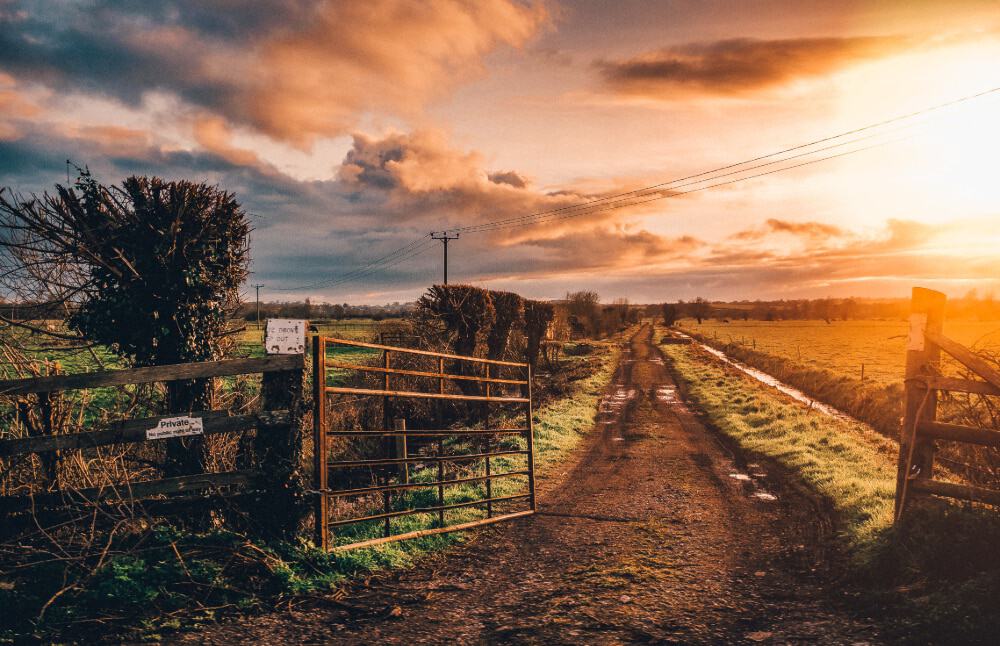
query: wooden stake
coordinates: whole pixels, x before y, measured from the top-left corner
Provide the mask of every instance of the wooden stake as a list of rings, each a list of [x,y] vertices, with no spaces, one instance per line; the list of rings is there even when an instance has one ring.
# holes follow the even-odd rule
[[[929,479],[932,475],[934,446],[932,439],[920,438],[916,431],[918,421],[934,421],[936,414],[936,391],[928,389],[925,378],[937,374],[941,348],[927,341],[926,333],[941,335],[946,297],[943,293],[915,286],[912,292],[910,326],[904,378],[905,407],[900,439],[895,504],[895,520],[900,520],[905,510],[908,484],[911,478]]]

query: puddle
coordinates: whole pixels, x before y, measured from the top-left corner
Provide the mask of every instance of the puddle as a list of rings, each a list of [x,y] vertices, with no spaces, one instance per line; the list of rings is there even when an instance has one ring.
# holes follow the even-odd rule
[[[760,471],[752,472],[748,474],[736,472],[729,474],[729,477],[741,483],[743,491],[753,498],[761,501],[772,502],[779,500],[777,496],[767,491],[764,485],[763,481],[768,475],[764,472]],[[751,467],[759,467],[759,465],[747,465]]]
[[[671,386],[660,386],[656,388],[656,398],[663,403],[678,403],[676,388]]]
[[[722,361],[734,367],[757,380],[808,406],[813,409],[832,417],[848,420],[852,419],[835,408],[814,400],[801,391],[785,384],[769,374],[738,362],[730,358],[723,352],[706,344],[695,341],[691,337],[680,332],[675,333],[689,340]]]

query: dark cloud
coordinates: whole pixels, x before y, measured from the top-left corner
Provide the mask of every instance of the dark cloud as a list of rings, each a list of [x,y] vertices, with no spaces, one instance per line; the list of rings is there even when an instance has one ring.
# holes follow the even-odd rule
[[[479,71],[482,57],[501,45],[521,46],[548,19],[542,7],[511,0],[433,0],[417,3],[400,0],[368,0],[364,2],[307,0],[256,2],[248,0],[143,2],[106,2],[58,4],[28,1],[0,14],[0,72],[57,90],[101,94],[138,106],[150,91],[160,91],[182,98],[182,102],[275,137],[304,144],[316,137],[344,134],[366,110],[405,115],[417,111],[428,100]]]
[[[787,83],[799,78],[824,75],[856,63],[879,58],[899,51],[911,44],[908,39],[896,37],[828,37],[766,40],[743,38],[690,44],[658,50],[629,59],[616,61],[597,61],[596,66],[605,84],[614,91],[622,94],[664,98],[692,93],[730,95],[747,93]]]
[[[488,174],[488,179],[492,182],[498,184],[506,184],[516,188],[525,188],[527,185],[527,181],[520,175],[513,171],[506,171],[504,172],[496,172]]]

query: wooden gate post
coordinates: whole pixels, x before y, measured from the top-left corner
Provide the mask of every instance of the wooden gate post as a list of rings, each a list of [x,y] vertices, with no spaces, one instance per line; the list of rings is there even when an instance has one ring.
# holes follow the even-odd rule
[[[305,354],[294,369],[263,373],[261,389],[262,412],[254,443],[254,451],[261,477],[261,488],[263,495],[258,498],[253,514],[266,533],[284,538],[293,538],[305,512],[305,475],[302,467],[303,445],[303,384],[305,373]],[[268,414],[275,411],[288,411],[287,417]]]
[[[912,291],[910,330],[907,343],[904,383],[904,413],[900,436],[895,505],[895,519],[899,520],[905,510],[908,494],[908,478],[930,479],[933,468],[934,445],[932,440],[918,437],[916,433],[916,423],[926,420],[933,421],[936,416],[937,391],[928,389],[922,378],[937,374],[940,357],[940,348],[926,340],[925,332],[941,335],[946,297],[943,293],[915,286]]]

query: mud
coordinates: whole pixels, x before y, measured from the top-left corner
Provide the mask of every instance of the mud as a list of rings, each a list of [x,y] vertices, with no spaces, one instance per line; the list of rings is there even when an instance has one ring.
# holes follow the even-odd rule
[[[537,516],[480,530],[471,541],[428,559],[405,571],[387,573],[353,585],[344,596],[302,600],[283,611],[216,626],[183,636],[185,641],[203,643],[341,643],[345,644],[480,643],[608,644],[631,643],[797,643],[860,644],[881,642],[875,622],[851,615],[831,589],[824,547],[829,540],[830,523],[796,487],[786,486],[761,464],[738,465],[683,401],[646,326],[632,338],[611,387],[602,402],[596,428],[580,445],[561,474],[542,484]]]

